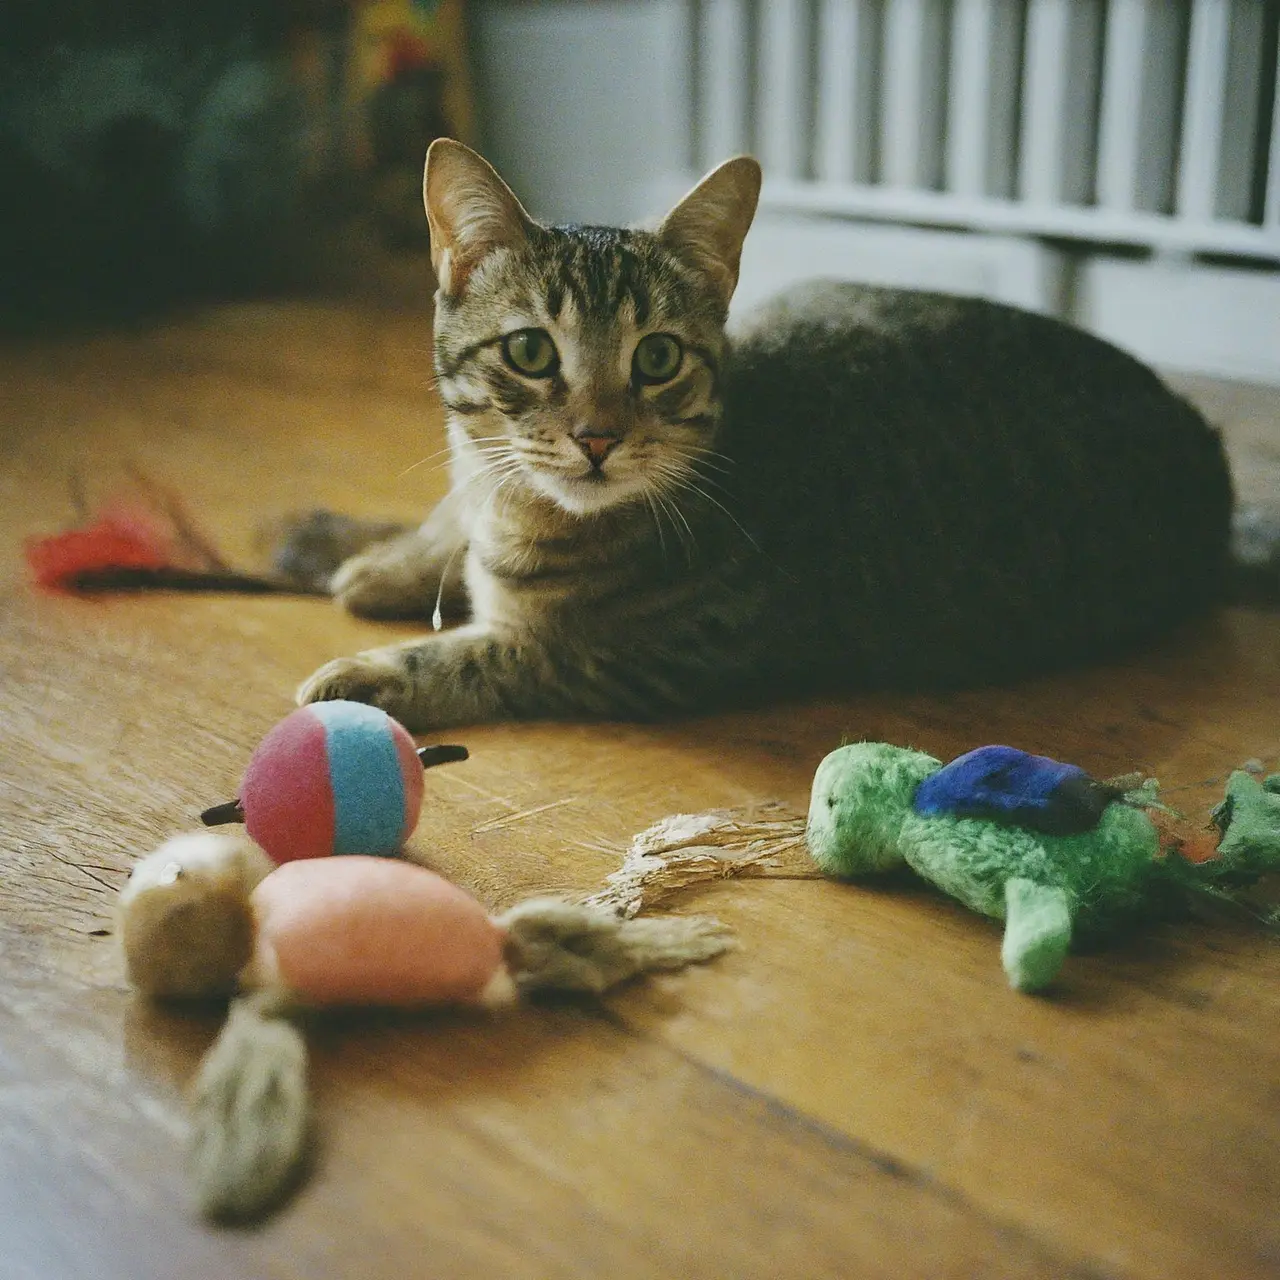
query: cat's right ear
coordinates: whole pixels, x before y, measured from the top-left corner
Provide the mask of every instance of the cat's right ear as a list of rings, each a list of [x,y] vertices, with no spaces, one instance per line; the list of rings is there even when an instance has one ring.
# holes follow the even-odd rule
[[[441,289],[447,297],[460,294],[470,274],[484,257],[499,247],[518,247],[526,242],[535,225],[510,189],[483,158],[459,142],[444,138],[435,140],[428,149],[424,174],[423,195],[430,231],[432,265]]]
[[[761,167],[753,157],[740,156],[723,163],[706,176],[667,215],[658,228],[658,235],[687,260],[695,264],[718,291],[726,309],[737,284],[743,242],[754,218],[761,186]]]

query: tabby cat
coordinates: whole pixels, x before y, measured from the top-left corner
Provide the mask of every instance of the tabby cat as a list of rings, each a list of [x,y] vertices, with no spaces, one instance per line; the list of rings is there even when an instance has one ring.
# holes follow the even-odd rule
[[[429,616],[440,603],[469,605],[471,621],[451,631],[329,662],[300,687],[299,701],[347,698],[377,703],[415,729],[514,717],[656,717],[834,686],[926,687],[1001,680],[1122,653],[1219,598],[1227,562],[1232,491],[1219,437],[1139,361],[1068,325],[992,302],[840,284],[811,285],[781,297],[728,339],[724,327],[761,181],[755,160],[734,158],[713,171],[652,230],[537,225],[486,161],[454,141],[431,146],[423,185],[436,271],[435,364],[448,418],[453,490],[421,527],[351,557],[333,577],[332,592],[350,611],[373,616]]]

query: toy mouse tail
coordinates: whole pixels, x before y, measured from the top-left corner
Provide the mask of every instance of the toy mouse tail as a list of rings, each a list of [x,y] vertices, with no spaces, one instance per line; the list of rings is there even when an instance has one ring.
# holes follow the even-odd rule
[[[419,748],[416,753],[424,769],[430,768],[443,764],[464,761],[470,757],[467,748],[457,745],[433,745]]]
[[[496,920],[506,932],[507,964],[519,990],[553,989],[600,993],[639,974],[657,970],[675,970],[716,957],[731,946],[730,930],[720,922],[706,917],[660,917],[624,919],[606,908],[551,899],[534,899],[516,905]]]
[[[195,1084],[190,1167],[200,1208],[208,1216],[219,1219],[250,1219],[264,1212],[287,1193],[300,1170],[306,1150],[309,1127],[308,1066],[306,1045],[298,1028],[288,1018],[284,999],[270,993],[258,993],[234,1001],[224,1028],[202,1062]]]

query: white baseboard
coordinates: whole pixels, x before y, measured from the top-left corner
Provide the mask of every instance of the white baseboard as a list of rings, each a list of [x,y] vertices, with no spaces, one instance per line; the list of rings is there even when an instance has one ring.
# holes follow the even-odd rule
[[[877,225],[762,211],[747,238],[734,310],[739,311],[800,280],[822,277],[988,297],[1042,312],[1056,310],[1062,261],[1059,254],[1034,242],[1014,237]]]
[[[1280,386],[1280,272],[1201,266],[1190,262],[1128,261],[1098,257],[1084,261],[1079,270],[1074,320],[1159,367]]]

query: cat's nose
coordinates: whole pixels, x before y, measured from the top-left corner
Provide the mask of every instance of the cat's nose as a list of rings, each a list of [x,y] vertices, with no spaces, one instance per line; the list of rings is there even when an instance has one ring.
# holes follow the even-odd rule
[[[586,431],[574,432],[573,439],[594,467],[599,468],[620,442],[620,438],[615,434]]]

